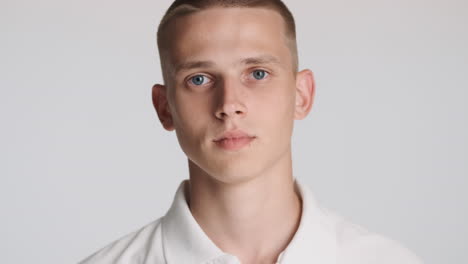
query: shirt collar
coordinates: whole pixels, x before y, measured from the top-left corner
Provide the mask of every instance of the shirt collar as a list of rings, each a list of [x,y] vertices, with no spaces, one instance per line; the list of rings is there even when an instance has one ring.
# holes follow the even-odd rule
[[[197,223],[189,209],[185,195],[185,189],[188,184],[188,180],[184,180],[179,186],[172,204],[166,215],[162,219],[163,250],[168,264],[191,263],[205,263],[218,258],[222,258],[231,259],[230,263],[236,263],[233,257],[225,253],[214,244]],[[302,213],[300,223],[298,229],[293,238],[283,253],[281,254],[278,262],[282,264],[302,263],[306,260],[311,263],[331,264],[336,262],[336,241],[334,232],[329,222],[325,221],[325,214],[319,206],[307,186],[303,185],[296,179],[295,184],[296,191],[300,194],[302,201]]]
[[[209,260],[220,256],[224,254],[209,238],[204,232],[198,224],[191,213],[185,195],[185,186],[188,185],[188,180],[184,180],[179,186],[172,204],[169,210],[162,220],[163,249],[167,263],[171,264],[188,263],[204,263]]]
[[[337,259],[336,232],[333,227],[333,223],[329,221],[324,210],[320,208],[312,192],[306,185],[302,184],[296,179],[295,184],[296,191],[300,194],[302,201],[302,213],[300,223],[298,229],[287,247],[280,257],[279,263],[283,264],[304,263],[305,260],[308,263],[335,264]]]

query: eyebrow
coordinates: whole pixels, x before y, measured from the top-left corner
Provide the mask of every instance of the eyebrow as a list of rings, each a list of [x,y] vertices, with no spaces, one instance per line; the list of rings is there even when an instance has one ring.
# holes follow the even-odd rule
[[[176,73],[184,70],[189,70],[199,68],[207,68],[214,67],[215,63],[211,61],[189,61],[180,64],[175,67],[175,71]]]
[[[263,55],[261,56],[256,57],[252,57],[246,58],[241,60],[241,64],[249,65],[256,64],[269,64],[273,63],[276,64],[280,64],[280,60],[276,57],[271,55]]]
[[[262,56],[251,57],[245,58],[240,60],[240,64],[246,65],[269,64],[280,64],[280,60],[276,57],[271,55],[260,55]],[[176,73],[182,71],[200,68],[210,68],[215,67],[216,63],[212,61],[190,61],[179,64],[175,67],[175,71]]]

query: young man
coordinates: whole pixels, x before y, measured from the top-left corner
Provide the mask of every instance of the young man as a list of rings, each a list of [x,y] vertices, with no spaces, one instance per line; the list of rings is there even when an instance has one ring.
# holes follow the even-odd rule
[[[176,0],[162,19],[158,32],[158,44],[165,85],[153,86],[153,102],[161,123],[166,130],[175,130],[179,142],[188,159],[190,179],[181,183],[171,207],[165,216],[111,244],[83,261],[82,264],[100,263],[183,264],[221,263],[230,264],[273,263],[408,264],[422,263],[412,253],[390,240],[349,223],[318,206],[308,188],[297,181],[292,174],[291,141],[294,120],[304,119],[310,111],[314,96],[314,79],[311,70],[298,71],[294,18],[280,0]]]

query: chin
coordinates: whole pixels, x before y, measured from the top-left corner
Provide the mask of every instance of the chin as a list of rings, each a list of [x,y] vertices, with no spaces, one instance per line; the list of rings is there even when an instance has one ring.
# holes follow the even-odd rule
[[[244,174],[240,173],[236,172],[238,173],[224,173],[209,175],[209,177],[211,177],[215,180],[222,183],[232,185],[239,184],[247,182],[251,180],[256,176],[252,174]]]
[[[230,169],[229,168],[225,168],[218,172],[220,173],[215,173],[211,175],[211,176],[216,178],[218,180],[226,183],[230,183],[243,182],[248,180],[252,178],[253,176],[251,172],[234,168]]]
[[[197,167],[201,170],[210,178],[223,183],[227,184],[231,184],[242,183],[250,180],[254,178],[261,172],[260,164],[258,160],[254,159],[236,159],[222,160],[210,159],[209,161],[197,163]]]

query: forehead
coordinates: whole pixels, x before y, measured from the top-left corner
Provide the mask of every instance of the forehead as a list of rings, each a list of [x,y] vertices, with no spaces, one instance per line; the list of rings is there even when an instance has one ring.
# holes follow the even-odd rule
[[[276,11],[264,8],[224,8],[220,7],[199,11],[192,14],[176,18],[167,28],[170,35],[170,46],[167,52],[169,63],[173,66],[184,63],[188,60],[208,60],[216,62],[232,62],[248,57],[255,57],[259,55],[267,55],[276,57],[282,63],[291,68],[291,54],[288,48],[285,30],[285,23],[282,17]]]

